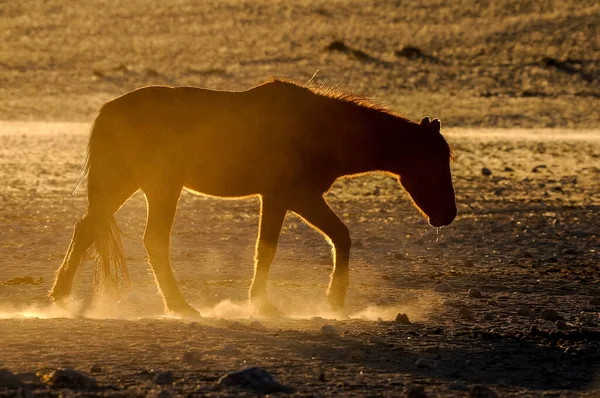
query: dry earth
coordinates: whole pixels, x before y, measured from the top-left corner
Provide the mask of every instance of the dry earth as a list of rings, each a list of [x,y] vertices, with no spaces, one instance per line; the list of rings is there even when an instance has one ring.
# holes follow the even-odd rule
[[[18,375],[21,389],[9,389],[10,375],[0,371],[0,396],[96,396],[239,395],[242,390],[220,386],[217,379],[229,372],[259,365],[300,395],[417,396],[419,386],[430,396],[600,396],[600,230],[598,219],[600,204],[600,68],[600,5],[595,1],[548,0],[504,1],[278,1],[160,2],[136,0],[122,4],[107,0],[86,1],[73,5],[57,0],[0,1],[0,165],[0,366]],[[91,300],[92,267],[88,262],[77,278],[73,303],[64,311],[51,306],[46,295],[54,273],[66,249],[73,225],[84,210],[84,198],[69,196],[76,181],[90,123],[102,103],[133,88],[150,84],[198,85],[218,89],[244,89],[276,75],[306,81],[318,70],[315,81],[370,96],[416,119],[426,114],[442,118],[457,155],[454,171],[459,211],[456,222],[438,232],[427,225],[392,179],[374,176],[337,183],[327,199],[349,226],[354,242],[347,319],[332,320],[323,297],[331,265],[327,243],[292,214],[286,222],[269,284],[272,300],[289,315],[283,319],[252,319],[245,302],[252,271],[252,253],[258,219],[258,200],[224,201],[183,193],[173,233],[172,263],[185,295],[206,317],[197,323],[164,317],[141,241],[145,212],[144,198],[138,193],[119,212],[133,284],[120,302]],[[73,368],[97,379],[97,388],[52,388],[40,378],[59,368]],[[394,323],[397,313],[407,313],[412,325]],[[554,309],[562,320],[545,320],[548,309]],[[320,332],[325,324],[337,328],[334,336]],[[482,298],[468,297],[470,288],[480,289]],[[450,285],[447,292],[435,291],[440,282]]]
[[[162,317],[162,306],[147,266],[141,241],[145,212],[144,198],[137,194],[118,213],[134,284],[119,304],[108,301],[90,305],[92,268],[88,263],[76,280],[76,298],[67,312],[50,307],[46,294],[69,239],[72,226],[84,209],[84,197],[70,197],[85,144],[87,125],[74,123],[35,123],[7,122],[0,124],[1,171],[0,252],[2,267],[0,290],[0,365],[16,373],[45,372],[69,366],[88,373],[94,364],[100,371],[93,374],[100,387],[89,393],[121,396],[155,394],[233,394],[218,387],[216,380],[225,373],[254,365],[263,367],[299,394],[397,395],[409,384],[422,386],[430,396],[467,396],[474,385],[485,385],[503,396],[598,395],[600,316],[598,209],[600,205],[600,136],[596,130],[446,130],[457,154],[454,172],[460,212],[455,222],[438,234],[426,224],[394,181],[383,176],[337,182],[328,199],[350,228],[354,240],[351,289],[348,299],[350,320],[331,320],[325,305],[324,292],[330,267],[329,250],[323,239],[293,216],[287,218],[269,289],[273,301],[289,315],[286,319],[259,319],[264,329],[254,325],[244,303],[252,269],[252,249],[257,227],[258,201],[223,201],[184,193],[173,231],[173,264],[185,295],[207,318],[193,323]],[[33,380],[25,389],[39,395],[70,394],[74,391],[49,389]],[[173,371],[173,385],[156,386],[155,371]],[[544,309],[555,309],[564,322],[542,320]],[[397,313],[407,313],[413,325],[400,325],[393,322]],[[325,336],[319,330],[324,325],[336,326],[339,336]],[[450,285],[450,292],[433,291],[439,281]],[[469,288],[480,288],[483,298],[469,298]],[[517,315],[523,305],[534,311],[531,317]],[[191,350],[193,361],[181,359]],[[482,174],[483,166],[492,172],[488,177]]]

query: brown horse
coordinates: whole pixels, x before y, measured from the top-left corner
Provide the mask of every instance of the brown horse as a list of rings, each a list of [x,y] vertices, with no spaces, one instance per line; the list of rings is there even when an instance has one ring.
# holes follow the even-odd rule
[[[329,302],[334,310],[342,310],[349,282],[348,267],[351,241],[348,229],[325,201],[324,196],[338,178],[372,172],[385,172],[395,177],[435,228],[450,224],[457,214],[450,167],[453,151],[440,133],[440,120],[424,117],[418,124],[361,98],[320,88],[304,86],[281,80],[273,80],[248,90],[239,92],[215,91],[190,87],[149,87],[138,89],[105,104],[92,125],[83,177],[87,177],[88,210],[76,224],[71,242],[50,294],[56,302],[69,296],[76,271],[86,251],[94,242],[98,255],[97,277],[116,283],[120,276],[128,279],[120,238],[113,215],[133,193],[141,189],[146,196],[148,208],[144,242],[155,277],[167,310],[186,316],[195,316],[199,313],[187,303],[176,284],[169,261],[170,233],[181,191],[184,187],[196,192],[219,197],[237,197],[260,196],[261,204],[259,230],[256,247],[254,276],[250,291],[250,301],[260,310],[273,310],[266,297],[267,275],[274,256],[286,211],[292,211],[325,236],[333,247],[334,266],[327,294]]]

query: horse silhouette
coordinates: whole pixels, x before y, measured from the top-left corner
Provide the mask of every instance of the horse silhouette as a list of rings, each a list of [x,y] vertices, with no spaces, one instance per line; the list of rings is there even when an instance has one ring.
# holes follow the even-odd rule
[[[267,275],[272,262],[286,213],[291,210],[323,235],[333,247],[334,266],[327,292],[328,301],[334,310],[342,311],[349,282],[349,257],[351,245],[349,230],[325,201],[324,196],[337,179],[374,172],[387,173],[397,179],[433,227],[449,225],[457,214],[450,165],[453,155],[451,148],[440,132],[440,120],[425,117],[416,123],[360,97],[320,87],[310,87],[275,79],[245,91],[216,91],[192,87],[173,87],[153,86],[138,89],[108,102],[102,107],[91,128],[82,180],[87,178],[87,208],[85,214],[76,224],[70,245],[56,276],[50,296],[59,303],[69,296],[76,271],[87,250],[94,244],[97,252],[95,283],[106,282],[116,285],[120,279],[128,280],[125,258],[114,214],[132,194],[141,189],[147,200],[147,223],[143,239],[155,277],[167,310],[185,316],[197,316],[198,312],[187,303],[176,283],[169,260],[170,233],[182,188],[211,196],[233,198],[259,196],[261,201],[258,239],[256,244],[254,276],[250,290],[250,301],[261,313],[275,310],[267,298]]]

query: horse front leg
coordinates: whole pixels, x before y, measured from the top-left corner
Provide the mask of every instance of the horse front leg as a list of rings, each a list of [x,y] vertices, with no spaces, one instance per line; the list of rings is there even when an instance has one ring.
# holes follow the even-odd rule
[[[327,297],[332,310],[339,313],[343,312],[346,294],[349,284],[349,260],[350,256],[351,240],[348,228],[330,207],[322,196],[318,195],[296,199],[291,210],[295,212],[304,219],[312,226],[326,236],[333,247],[333,255],[334,265],[327,293]]]
[[[278,314],[280,312],[269,301],[267,297],[267,282],[269,269],[274,258],[281,230],[287,210],[278,202],[267,196],[262,196],[258,238],[256,243],[254,263],[255,261],[254,275],[250,290],[250,302],[259,313],[270,315]]]
[[[171,230],[181,189],[175,191],[164,186],[163,190],[144,190],[148,204],[148,215],[146,228],[144,234],[144,243],[155,278],[167,310],[187,318],[195,318],[200,316],[199,312],[187,303],[177,285],[170,263],[169,255]]]

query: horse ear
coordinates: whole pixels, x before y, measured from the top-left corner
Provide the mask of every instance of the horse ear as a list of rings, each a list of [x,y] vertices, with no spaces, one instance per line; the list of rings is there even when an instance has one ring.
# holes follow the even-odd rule
[[[436,132],[439,133],[441,128],[441,121],[438,119],[436,118],[432,120],[430,124],[430,128]]]
[[[424,116],[420,121],[420,125],[425,126],[423,127],[428,127],[430,123],[430,120],[428,116]]]

